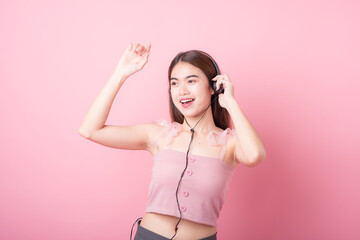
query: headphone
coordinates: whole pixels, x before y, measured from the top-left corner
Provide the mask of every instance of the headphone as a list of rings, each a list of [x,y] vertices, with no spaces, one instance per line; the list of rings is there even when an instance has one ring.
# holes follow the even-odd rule
[[[219,95],[220,93],[224,93],[224,91],[223,84],[220,84],[220,87],[217,91],[216,86],[216,82],[218,81],[213,81],[212,87],[216,95]],[[212,62],[216,70],[216,75],[220,75],[220,72],[218,67],[214,60],[208,55],[207,55],[208,57]]]

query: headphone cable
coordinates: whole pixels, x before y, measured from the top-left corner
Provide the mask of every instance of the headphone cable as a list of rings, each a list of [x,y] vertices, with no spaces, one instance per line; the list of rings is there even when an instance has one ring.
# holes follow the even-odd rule
[[[171,240],[176,236],[179,224],[182,219],[182,214],[178,198],[178,194],[179,186],[186,170],[188,166],[188,156],[190,149],[191,144],[193,140],[195,130],[194,130],[197,125],[204,116],[206,112],[213,102],[217,99],[219,95],[217,95],[212,101],[209,105],[204,112],[202,116],[198,121],[192,129],[184,116],[185,121],[190,128],[191,133],[191,137],[190,141],[186,155],[186,164],[184,169],[181,174],[181,176],[178,183],[176,191],[176,197],[177,205],[180,215],[179,219],[176,225],[175,226],[175,233],[172,237]]]

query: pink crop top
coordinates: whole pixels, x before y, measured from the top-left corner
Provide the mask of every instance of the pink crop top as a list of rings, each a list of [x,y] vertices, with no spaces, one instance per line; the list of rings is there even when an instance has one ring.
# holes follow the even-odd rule
[[[220,211],[225,199],[225,195],[235,169],[222,160],[225,152],[225,144],[229,134],[235,135],[235,131],[228,128],[222,132],[210,132],[207,137],[208,145],[221,145],[218,158],[188,154],[189,158],[188,166],[180,185],[178,195],[182,218],[188,220],[212,226],[216,226]],[[153,157],[153,161],[152,175],[149,190],[149,197],[146,212],[152,212],[179,217],[179,213],[175,196],[178,183],[182,172],[186,164],[186,152],[175,151],[169,148],[171,141],[177,134],[182,129],[182,125],[176,122],[168,123],[164,120],[157,122],[165,127],[162,133],[153,141],[153,146],[158,147],[159,141],[165,137],[167,148],[159,150]]]

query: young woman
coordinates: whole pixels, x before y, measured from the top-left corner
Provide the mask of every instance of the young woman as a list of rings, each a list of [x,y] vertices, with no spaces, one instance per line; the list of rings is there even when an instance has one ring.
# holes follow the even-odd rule
[[[179,53],[171,62],[168,73],[169,81],[169,95],[171,122],[161,121],[129,126],[117,126],[105,125],[113,100],[124,82],[134,73],[141,70],[148,61],[151,45],[143,46],[138,43],[130,44],[122,56],[113,74],[110,79],[91,105],[80,127],[79,131],[82,136],[90,140],[106,146],[122,149],[147,150],[153,155],[154,162],[150,188],[150,193],[146,212],[138,223],[138,227],[135,238],[140,240],[175,239],[185,240],[196,239],[215,240],[217,232],[216,223],[223,203],[226,191],[236,167],[241,163],[247,166],[255,166],[266,158],[266,152],[261,140],[253,127],[239,107],[234,97],[234,87],[227,75],[221,74],[215,61],[205,52],[195,50]],[[230,116],[233,123],[234,128],[230,128]]]

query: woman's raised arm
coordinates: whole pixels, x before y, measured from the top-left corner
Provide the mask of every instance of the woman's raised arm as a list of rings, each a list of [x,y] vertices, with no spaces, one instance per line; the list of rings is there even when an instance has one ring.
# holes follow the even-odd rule
[[[156,133],[159,128],[156,124],[144,124],[129,126],[117,126],[105,125],[109,113],[114,100],[118,92],[122,85],[129,76],[142,69],[147,62],[150,51],[151,45],[150,43],[145,47],[138,43],[134,45],[130,44],[122,56],[114,72],[109,80],[101,91],[92,103],[79,129],[80,135],[88,139],[103,145],[116,148],[129,149],[146,149],[151,135]]]

